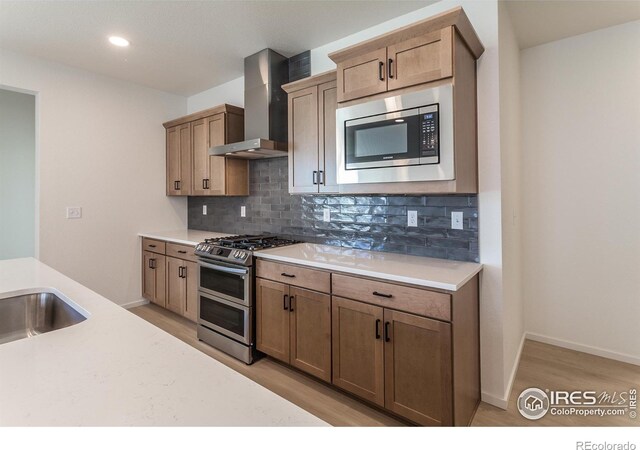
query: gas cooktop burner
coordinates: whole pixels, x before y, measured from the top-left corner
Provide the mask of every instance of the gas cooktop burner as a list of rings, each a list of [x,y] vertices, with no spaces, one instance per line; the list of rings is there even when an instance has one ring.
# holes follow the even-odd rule
[[[195,253],[201,257],[220,260],[230,262],[237,264],[248,265],[252,265],[252,251],[278,247],[300,243],[300,241],[285,239],[270,235],[241,235],[239,236],[229,236],[218,238],[205,239],[205,241],[197,245]]]

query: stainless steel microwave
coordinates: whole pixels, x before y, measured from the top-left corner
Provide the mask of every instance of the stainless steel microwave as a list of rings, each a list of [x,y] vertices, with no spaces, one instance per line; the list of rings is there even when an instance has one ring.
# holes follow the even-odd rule
[[[337,156],[339,184],[447,180],[455,179],[453,145],[453,109],[452,86],[448,84],[429,89],[371,101],[338,109],[336,114],[337,124]]]

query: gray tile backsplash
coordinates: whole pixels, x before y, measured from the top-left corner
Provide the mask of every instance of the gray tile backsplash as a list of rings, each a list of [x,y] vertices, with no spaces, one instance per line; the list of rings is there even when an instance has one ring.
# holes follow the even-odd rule
[[[478,212],[476,195],[387,196],[383,195],[349,196],[329,195],[288,195],[287,157],[250,161],[250,197],[189,197],[188,202],[188,226],[192,229],[217,231],[233,234],[252,234],[269,233],[310,242],[363,249],[477,262],[479,258],[478,237]],[[464,212],[463,230],[451,230],[451,210]],[[407,227],[407,210],[416,210],[418,214],[418,227]],[[323,208],[329,208],[332,222],[323,222]],[[246,205],[246,217],[240,218],[240,207]],[[202,207],[206,203],[208,210],[207,216],[202,214]]]

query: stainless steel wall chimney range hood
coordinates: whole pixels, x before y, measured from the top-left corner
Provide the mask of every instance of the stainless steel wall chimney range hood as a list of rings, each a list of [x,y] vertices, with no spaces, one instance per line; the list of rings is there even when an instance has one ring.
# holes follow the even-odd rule
[[[280,157],[287,156],[287,96],[280,86],[288,82],[288,59],[274,51],[270,49],[265,49],[244,59],[244,121],[245,141],[209,148],[209,155],[224,156],[235,158],[254,159]]]

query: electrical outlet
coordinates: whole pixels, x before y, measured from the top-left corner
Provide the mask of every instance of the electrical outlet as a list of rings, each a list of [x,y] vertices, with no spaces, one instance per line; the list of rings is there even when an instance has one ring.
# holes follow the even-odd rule
[[[241,212],[240,210],[241,217],[246,217],[246,206],[241,206]]]
[[[410,210],[406,212],[408,213],[407,217],[407,226],[410,227],[418,227],[417,212],[416,210]]]
[[[207,215],[207,205],[205,205],[207,204],[203,205],[202,213],[203,215]]]
[[[69,219],[80,219],[82,216],[82,208],[80,207],[67,207],[66,210],[66,218]]]
[[[451,228],[453,229],[462,230],[463,228],[463,212],[459,212],[453,211],[451,213]]]
[[[329,222],[331,221],[330,208],[326,207],[323,210],[323,221],[325,222]]]

